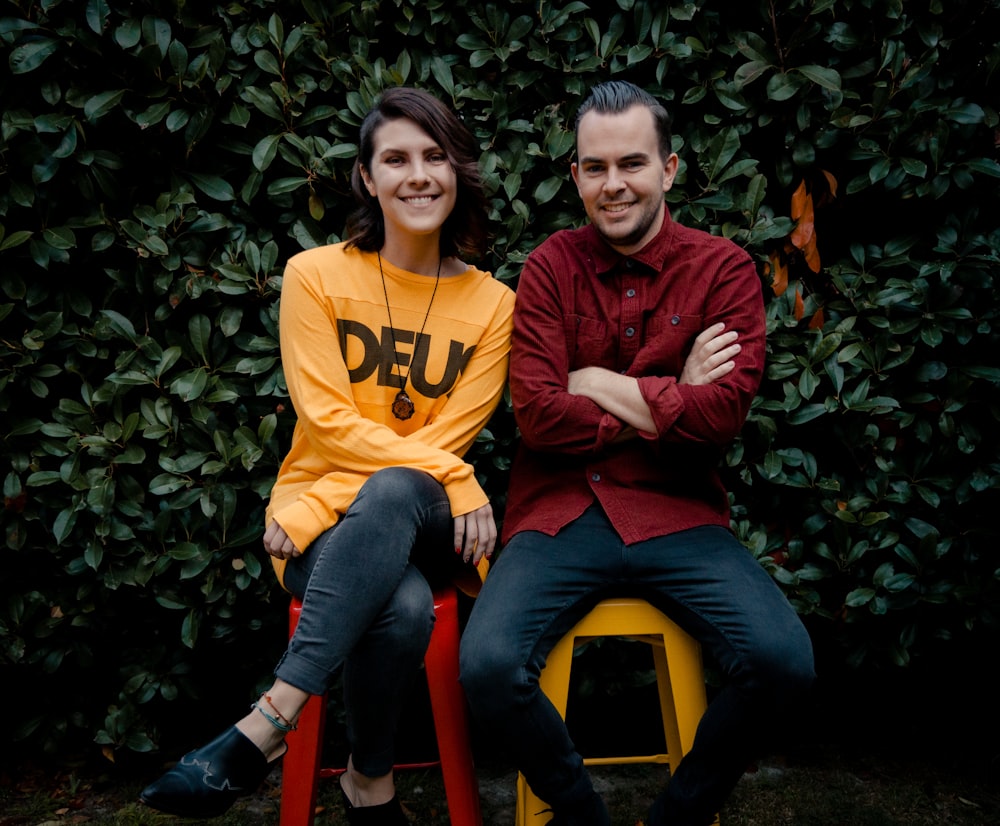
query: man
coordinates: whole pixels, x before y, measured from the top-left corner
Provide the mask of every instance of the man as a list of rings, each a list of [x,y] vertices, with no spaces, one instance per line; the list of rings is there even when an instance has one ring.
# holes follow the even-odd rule
[[[731,242],[673,223],[663,200],[677,173],[678,158],[671,150],[669,115],[655,99],[632,84],[616,81],[596,86],[577,114],[576,161],[571,167],[590,225],[554,234],[528,257],[517,290],[510,382],[522,444],[514,466],[504,525],[505,547],[478,597],[462,643],[462,680],[480,724],[508,748],[534,791],[552,807],[551,825],[609,824],[608,815],[558,714],[538,687],[538,675],[551,648],[596,602],[612,594],[636,594],[656,604],[697,639],[727,679],[701,721],[695,742],[650,810],[647,826],[708,825],[752,758],[772,713],[802,693],[814,679],[811,643],[803,626],[773,581],[729,531],[728,499],[716,469],[722,448],[738,434],[760,381],[764,362],[764,318],[759,280],[750,256]]]

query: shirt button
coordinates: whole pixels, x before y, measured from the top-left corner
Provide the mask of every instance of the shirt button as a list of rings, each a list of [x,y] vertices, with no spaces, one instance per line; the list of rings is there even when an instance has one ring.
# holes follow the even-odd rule
[[[631,298],[635,297],[636,293],[635,289],[630,289],[629,288],[626,292],[626,297]]]
[[[626,328],[625,333],[627,337],[633,337],[635,333],[635,329],[631,327],[627,327],[629,328]]]
[[[593,473],[591,477],[592,481],[595,482],[599,482],[601,481],[601,477],[599,473]]]
[[[626,270],[633,270],[635,267],[635,262],[631,259],[626,259],[624,263]]]
[[[679,315],[673,315],[671,319],[671,324],[676,326],[680,323],[681,319]]]

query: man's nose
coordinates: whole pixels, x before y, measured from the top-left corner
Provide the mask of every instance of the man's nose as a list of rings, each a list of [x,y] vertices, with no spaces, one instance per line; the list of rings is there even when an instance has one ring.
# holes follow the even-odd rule
[[[616,193],[621,191],[624,187],[624,180],[618,169],[614,167],[609,167],[605,178],[604,187],[605,191],[611,193]]]

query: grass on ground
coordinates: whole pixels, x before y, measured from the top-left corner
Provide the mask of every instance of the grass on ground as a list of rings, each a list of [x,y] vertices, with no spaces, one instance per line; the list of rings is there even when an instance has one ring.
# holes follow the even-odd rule
[[[802,760],[764,763],[744,776],[721,815],[724,826],[984,826],[1000,823],[1000,786],[995,782],[998,766],[977,764],[974,768],[935,765],[930,754],[923,759],[848,757],[841,753],[819,753]],[[53,775],[34,770],[15,777],[10,770],[0,780],[0,826],[163,826],[188,822],[154,812],[136,802],[143,781],[117,778],[113,769],[99,772],[80,767]],[[594,768],[593,776],[611,811],[613,826],[638,826],[665,777],[663,768],[645,766]],[[443,826],[449,823],[440,775],[435,769],[399,774],[399,794],[417,826]],[[484,826],[514,826],[514,774],[506,768],[480,768]],[[256,795],[240,801],[227,815],[212,822],[217,826],[277,826],[280,796],[279,775],[276,771]],[[323,781],[317,826],[345,824],[335,781]]]

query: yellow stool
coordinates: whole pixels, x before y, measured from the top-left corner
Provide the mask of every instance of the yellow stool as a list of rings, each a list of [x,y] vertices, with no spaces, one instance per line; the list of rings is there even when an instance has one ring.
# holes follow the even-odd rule
[[[626,637],[652,644],[667,753],[635,756],[585,758],[585,765],[651,763],[675,765],[691,747],[697,727],[707,705],[700,649],[699,644],[665,615],[644,600],[629,598],[617,598],[601,601],[557,643],[550,653],[540,677],[541,688],[565,720],[574,647],[593,637]],[[517,782],[516,826],[538,826],[549,821],[548,806],[537,797],[519,772]]]

